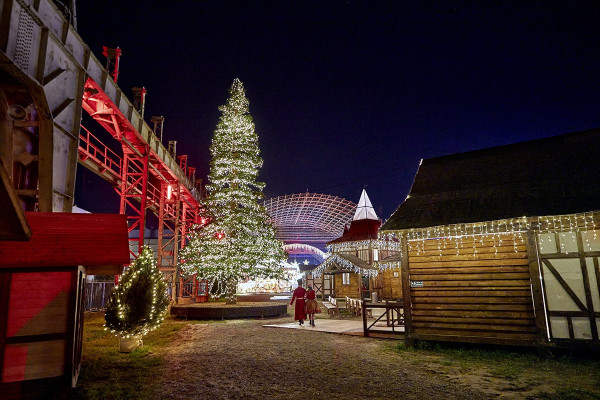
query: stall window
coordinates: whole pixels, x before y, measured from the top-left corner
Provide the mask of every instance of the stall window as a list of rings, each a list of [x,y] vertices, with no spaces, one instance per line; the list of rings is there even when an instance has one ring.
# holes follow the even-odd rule
[[[350,273],[342,273],[342,284],[345,285],[349,285],[350,283]]]

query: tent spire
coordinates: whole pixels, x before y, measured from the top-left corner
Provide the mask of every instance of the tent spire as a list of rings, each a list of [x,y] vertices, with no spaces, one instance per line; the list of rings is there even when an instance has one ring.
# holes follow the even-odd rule
[[[365,220],[363,219],[379,220],[368,196],[365,189],[363,189],[353,220]]]

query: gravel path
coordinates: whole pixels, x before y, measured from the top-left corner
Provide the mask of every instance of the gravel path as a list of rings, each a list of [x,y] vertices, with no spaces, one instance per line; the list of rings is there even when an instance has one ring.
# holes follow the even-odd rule
[[[329,400],[368,399],[489,399],[490,395],[468,387],[455,377],[439,373],[428,364],[416,365],[394,349],[395,341],[373,339],[324,333],[262,327],[266,324],[290,322],[291,316],[283,318],[263,320],[235,320],[218,323],[195,323],[184,327],[165,354],[165,372],[153,388],[156,398],[163,399],[325,399]]]

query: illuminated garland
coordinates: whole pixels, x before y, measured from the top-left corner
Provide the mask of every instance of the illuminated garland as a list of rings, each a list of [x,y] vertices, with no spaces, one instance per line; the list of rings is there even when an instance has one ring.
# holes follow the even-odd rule
[[[542,234],[570,235],[572,241],[576,241],[576,234],[580,232],[590,232],[590,235],[584,235],[584,247],[591,251],[593,241],[598,239],[598,211],[582,213],[539,217],[525,217],[466,224],[455,224],[423,228],[418,228],[395,231],[379,231],[379,238],[385,240],[399,242],[406,240],[409,251],[416,251],[418,256],[424,254],[426,241],[436,239],[440,257],[444,250],[455,249],[457,255],[464,253],[465,248],[463,239],[467,237],[476,237],[482,245],[484,238],[491,239],[496,254],[506,240],[506,236],[512,236],[512,244],[514,251],[518,253],[518,246],[526,243],[525,232],[530,231],[538,232],[540,250],[544,251],[544,246],[551,242],[559,247],[559,252],[568,254],[566,247],[565,240],[559,240],[559,244],[552,240],[543,238]],[[472,247],[473,255],[479,254],[475,240]]]
[[[378,262],[376,263],[378,268],[378,270],[382,271],[390,269],[396,269],[400,268],[400,262],[398,261],[396,262]]]
[[[313,270],[312,273],[315,276],[320,276],[324,271],[326,269],[333,264],[340,266],[347,271],[359,274],[369,277],[378,275],[378,269],[368,269],[362,268],[336,254],[334,254],[329,257],[322,263]]]
[[[105,319],[105,328],[117,336],[128,338],[138,335],[142,336],[159,327],[164,318],[169,302],[166,292],[167,289],[162,274],[156,266],[156,262],[152,249],[146,245],[137,259],[120,277],[118,285],[114,287],[106,306]]]
[[[373,248],[374,249],[394,251],[400,251],[403,245],[396,239],[390,238],[392,239],[383,238],[385,239],[371,240],[373,239],[358,241],[350,241],[338,243],[329,244],[326,248],[332,252],[342,252],[352,250],[357,250]]]
[[[283,250],[283,243],[275,238],[275,229],[265,208],[258,204],[258,200],[263,197],[262,190],[265,184],[257,181],[258,172],[263,163],[258,146],[258,139],[249,110],[249,103],[242,84],[236,77],[229,91],[230,95],[225,105],[218,108],[222,113],[214,133],[210,150],[211,154],[207,206],[212,222],[205,227],[195,227],[190,237],[190,241],[179,254],[179,264],[183,273],[187,275],[196,274],[198,279],[204,279],[209,282],[212,296],[225,296],[228,302],[235,303],[235,295],[238,282],[256,278],[273,279],[281,279],[283,271],[280,263],[287,258]]]

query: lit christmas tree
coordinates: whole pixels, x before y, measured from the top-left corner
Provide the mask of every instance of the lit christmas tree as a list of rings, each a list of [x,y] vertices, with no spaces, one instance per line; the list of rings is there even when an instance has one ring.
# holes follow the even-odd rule
[[[189,244],[180,252],[180,266],[184,274],[197,274],[198,279],[206,279],[211,286],[211,292],[219,296],[225,295],[227,303],[236,303],[235,295],[238,282],[244,279],[269,278],[281,278],[283,274],[281,264],[286,258],[283,248],[283,243],[275,238],[275,229],[265,208],[258,204],[258,200],[263,196],[264,183],[257,181],[258,172],[263,163],[258,146],[258,140],[242,82],[236,78],[229,91],[230,96],[225,105],[218,108],[222,113],[214,133],[210,150],[212,156],[210,166],[207,206],[212,222],[207,226],[195,230],[191,235]]]
[[[169,302],[166,292],[166,286],[161,272],[158,270],[152,249],[146,246],[135,261],[121,276],[118,285],[114,288],[106,305],[105,320],[105,327],[118,336],[125,338],[136,336],[142,336],[159,327],[164,318]]]

